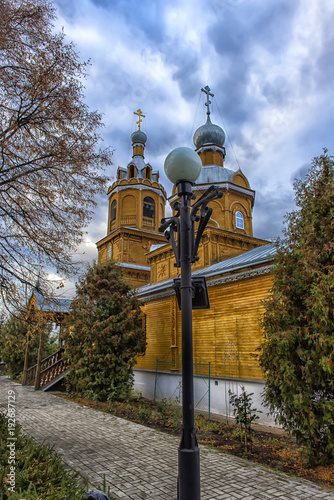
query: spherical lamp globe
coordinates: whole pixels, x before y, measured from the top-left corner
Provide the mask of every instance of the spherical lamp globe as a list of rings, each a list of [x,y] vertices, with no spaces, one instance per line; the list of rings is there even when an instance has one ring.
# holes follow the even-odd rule
[[[177,184],[180,181],[184,181],[195,182],[198,178],[201,172],[202,164],[200,157],[194,150],[186,147],[178,147],[170,152],[166,158],[164,164],[164,169],[167,177],[173,184]]]

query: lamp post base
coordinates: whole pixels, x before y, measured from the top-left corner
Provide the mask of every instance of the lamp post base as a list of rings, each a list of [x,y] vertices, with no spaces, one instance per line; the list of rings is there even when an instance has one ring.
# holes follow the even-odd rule
[[[199,449],[197,446],[193,449],[184,449],[179,448],[178,453],[178,472],[177,495],[177,500],[200,500],[200,472]]]

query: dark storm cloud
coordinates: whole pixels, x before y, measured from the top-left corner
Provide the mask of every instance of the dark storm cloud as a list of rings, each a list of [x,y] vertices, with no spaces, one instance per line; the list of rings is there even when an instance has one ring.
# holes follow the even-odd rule
[[[161,0],[160,1],[142,0],[139,3],[138,0],[91,0],[92,4],[110,11],[116,12],[123,17],[129,25],[131,25],[135,31],[142,31],[151,42],[159,43],[163,41],[165,37],[165,29],[163,21],[164,17],[163,14],[166,3]]]
[[[241,9],[241,4],[232,9],[225,11],[225,15],[218,19],[216,23],[208,28],[208,33],[216,51],[222,59],[221,75],[218,81],[218,86],[224,93],[218,98],[225,116],[230,120],[234,120],[239,123],[243,123],[253,114],[253,110],[259,105],[247,91],[251,74],[261,62],[256,59],[255,51],[258,46],[262,49],[279,55],[288,44],[293,28],[293,20],[299,2],[289,3],[282,1],[275,4],[267,4],[261,3],[261,7],[257,9],[256,14],[250,10],[250,3],[246,9]],[[285,101],[288,91],[288,83],[283,74],[270,81],[263,81],[263,94],[271,104],[277,104]]]
[[[189,57],[189,54],[185,53],[175,59],[175,64],[177,64],[178,68],[173,75],[173,79],[178,82],[182,97],[186,100],[192,99],[198,94],[198,90],[201,86],[201,82],[200,77],[197,72],[200,66],[200,62],[198,57],[196,56]]]
[[[246,90],[249,78],[248,64],[240,61],[239,63],[234,62],[229,65],[227,73],[223,73],[216,83],[215,97],[219,108],[223,114],[224,118],[230,122],[230,123],[243,124],[253,113],[252,97],[246,95]]]
[[[222,4],[229,7],[222,10],[222,15],[218,14],[215,23],[208,27],[208,35],[213,41],[216,51],[222,56],[226,58],[233,57],[250,57],[254,47],[259,46],[265,50],[274,53],[276,58],[281,52],[291,42],[291,34],[294,28],[294,18],[299,6],[299,1],[289,2],[285,0],[277,0],[274,2],[253,1],[241,2],[240,1],[230,2],[222,0]]]
[[[305,163],[292,173],[290,180],[291,184],[292,183],[297,179],[301,179],[302,181],[305,177],[307,173],[310,168],[310,163]]]
[[[322,34],[322,43],[321,52],[318,57],[316,67],[318,80],[318,84],[327,89],[328,87],[333,88],[334,74],[334,33],[333,28],[332,19],[325,19]]]
[[[299,6],[299,0],[292,1],[278,1],[269,3],[260,2],[263,9],[257,11],[258,16],[253,24],[248,31],[248,40],[262,47],[266,50],[274,54],[275,58],[280,57],[287,46],[291,41],[291,37],[292,33],[295,28],[294,22],[294,18]]]
[[[124,96],[128,97],[125,101],[133,94],[137,82],[134,82],[123,68],[119,67],[112,67],[105,65],[99,65],[94,67],[95,79],[94,87],[93,91],[98,99],[104,100],[106,103],[111,101],[115,104],[124,103]]]
[[[105,144],[115,149],[114,153],[113,164],[117,155],[120,144],[125,149],[129,149],[130,139],[130,134],[126,131],[117,130],[117,136],[115,131],[109,127],[106,131],[103,132],[104,138],[104,142]],[[116,170],[115,168],[111,168],[110,171]]]
[[[231,56],[234,58],[244,57],[249,48],[247,44],[248,34],[248,27],[237,14],[239,13],[234,11],[232,12],[228,12],[224,18],[217,20],[213,25],[208,26],[207,33],[208,38],[211,40],[217,53],[228,61]]]
[[[148,138],[148,145],[147,149],[152,157],[162,155],[168,156],[167,155],[169,152],[171,144],[175,144],[179,136],[177,128],[165,130],[163,121],[159,124],[157,126],[149,131]],[[150,158],[147,160],[150,161]]]
[[[272,239],[282,234],[282,230],[284,226],[283,220],[286,213],[292,211],[295,207],[293,199],[293,192],[291,187],[278,186],[270,195],[262,193],[259,188],[256,193],[255,206],[253,214],[254,236],[259,238]]]
[[[249,74],[251,66],[251,61],[248,55],[250,50],[247,40],[247,35],[248,27],[235,15],[239,12],[232,11],[227,13],[225,17],[217,22],[209,28],[207,33],[211,40],[216,51],[222,59],[221,67],[217,81],[217,102],[227,120],[240,123],[245,121],[251,110],[251,106],[245,106],[246,88],[249,82]]]
[[[279,105],[286,102],[288,96],[290,91],[288,79],[283,75],[278,75],[274,80],[266,82],[263,87],[263,96],[266,97],[268,103],[274,105]]]

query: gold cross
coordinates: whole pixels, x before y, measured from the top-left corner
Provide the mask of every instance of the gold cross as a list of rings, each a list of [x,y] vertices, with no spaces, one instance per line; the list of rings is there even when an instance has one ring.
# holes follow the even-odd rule
[[[139,117],[139,118],[137,122],[136,122],[138,125],[138,130],[140,130],[140,123],[142,122],[141,117],[145,117],[147,116],[143,115],[142,110],[140,109],[133,113]]]

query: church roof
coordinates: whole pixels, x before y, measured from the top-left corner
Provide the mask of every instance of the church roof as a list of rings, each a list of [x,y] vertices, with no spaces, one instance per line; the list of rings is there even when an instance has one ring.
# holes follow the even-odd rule
[[[133,159],[129,162],[128,166],[132,164],[134,164],[137,168],[139,172],[137,173],[141,174],[141,171],[144,167],[149,165],[150,164],[146,164],[144,159],[142,156],[138,155],[137,155],[132,158]],[[140,178],[140,175],[139,176]]]
[[[192,272],[192,277],[203,276],[207,278],[213,278],[221,274],[230,273],[254,266],[262,265],[272,263],[273,260],[276,253],[276,249],[271,243],[248,251],[238,256],[217,263],[205,268]],[[172,287],[173,283],[173,279],[169,279],[162,282],[155,283],[154,285],[149,284],[137,289],[137,294],[139,298],[152,293],[157,293]]]
[[[58,298],[52,299],[47,299],[35,288],[34,292],[36,300],[36,305],[40,311],[48,312],[65,313],[69,312],[70,307],[71,303],[71,300]]]
[[[193,141],[196,148],[197,149],[207,145],[215,145],[221,148],[224,146],[225,140],[225,134],[222,128],[217,125],[212,123],[209,116],[208,117],[207,122],[196,130],[194,134]]]
[[[236,172],[230,169],[216,165],[207,165],[201,168],[201,172],[198,179],[197,178],[196,184],[214,183],[225,182],[233,182],[233,177]]]
[[[203,269],[193,272],[193,276],[199,276],[212,277],[218,274],[235,271],[250,267],[255,265],[264,264],[273,261],[276,251],[275,247],[271,244],[266,245],[255,248],[235,257],[220,262]]]

